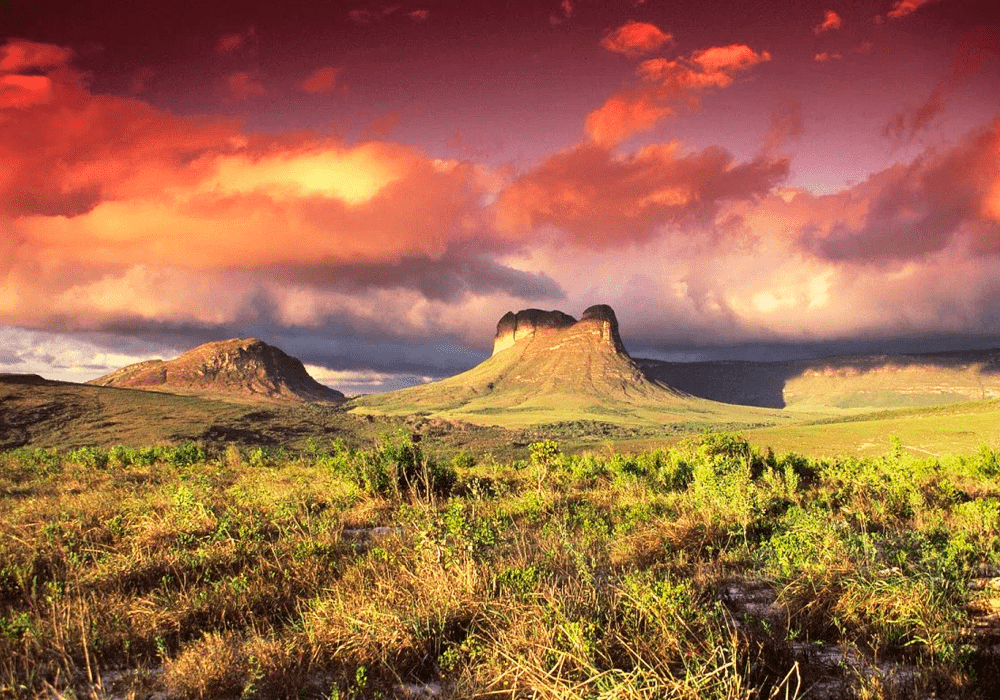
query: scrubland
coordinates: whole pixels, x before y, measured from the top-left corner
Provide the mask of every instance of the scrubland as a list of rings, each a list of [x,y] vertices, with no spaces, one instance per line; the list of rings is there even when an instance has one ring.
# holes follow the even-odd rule
[[[997,685],[1000,589],[1000,453],[986,447],[966,456],[915,458],[896,440],[880,457],[810,458],[758,450],[737,434],[709,433],[633,456],[606,448],[568,455],[553,441],[535,442],[520,461],[500,461],[488,454],[426,455],[407,433],[385,436],[367,449],[312,443],[300,453],[232,446],[208,452],[194,442],[172,447],[57,450],[22,449],[0,453],[0,696],[13,697],[553,698],[876,698],[991,697]]]

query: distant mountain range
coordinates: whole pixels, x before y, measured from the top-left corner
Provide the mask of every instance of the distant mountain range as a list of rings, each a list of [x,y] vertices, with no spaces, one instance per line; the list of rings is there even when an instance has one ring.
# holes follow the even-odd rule
[[[630,358],[620,337],[615,312],[607,305],[587,308],[578,320],[562,311],[530,309],[505,314],[497,324],[492,357],[472,369],[443,380],[398,391],[355,398],[345,406],[367,412],[399,414],[429,413],[474,420],[515,415],[527,416],[526,420],[571,420],[584,413],[589,419],[629,420],[641,411],[645,422],[685,421],[685,414],[701,414],[707,421],[718,420],[724,405],[825,413],[863,409],[923,406],[1000,397],[1000,350],[857,356],[773,362],[727,361],[683,363]],[[130,365],[87,383],[96,386],[136,389],[241,402],[344,404],[345,395],[314,380],[299,360],[257,339],[232,339],[203,344],[170,361],[153,360]],[[45,381],[29,374],[4,379],[23,385]],[[729,415],[736,421],[756,419],[745,412]]]
[[[726,361],[683,363],[641,359],[635,362],[649,379],[668,384],[682,391],[715,401],[764,407],[815,410],[836,409],[914,407],[986,399],[1000,398],[1000,349],[918,354],[866,355],[772,362]]]
[[[390,412],[421,411],[459,411],[484,414],[577,406],[599,414],[642,405],[660,411],[667,407],[712,411],[705,400],[739,406],[819,412],[858,409],[924,406],[1000,397],[1000,350],[859,356],[773,362],[729,361],[683,363],[630,358],[619,336],[615,311],[603,305],[587,308],[579,321],[561,311],[525,310],[505,314],[497,324],[493,355],[475,368],[445,380],[384,395],[364,397],[355,402],[361,407]]]
[[[238,441],[248,444],[297,444],[313,435],[373,436],[386,426],[409,422],[453,427],[471,440],[470,423],[524,431],[545,425],[559,435],[602,434],[609,425],[638,434],[676,435],[709,428],[740,430],[853,418],[872,409],[918,407],[1000,398],[1000,350],[861,356],[775,362],[713,362],[675,363],[630,357],[620,337],[614,310],[602,305],[586,309],[579,320],[562,312],[531,309],[505,314],[497,325],[492,356],[474,368],[450,378],[394,392],[350,399],[312,379],[300,361],[257,339],[236,339],[207,343],[169,361],[155,360],[133,364],[84,385],[46,380],[33,374],[0,375],[0,449],[22,445],[153,444],[160,440]]]

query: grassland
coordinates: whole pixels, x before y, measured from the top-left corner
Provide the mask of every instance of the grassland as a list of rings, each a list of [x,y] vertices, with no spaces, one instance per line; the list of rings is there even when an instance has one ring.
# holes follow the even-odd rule
[[[811,456],[830,456],[837,455],[870,456],[882,454],[890,447],[892,436],[898,437],[906,449],[914,455],[935,457],[971,451],[981,444],[1000,445],[1000,401],[974,401],[911,409],[899,409],[849,414],[835,418],[777,427],[767,427],[747,432],[748,439],[762,447],[769,446],[778,451],[792,451]]]
[[[569,455],[555,441],[535,441],[519,461],[466,451],[434,459],[404,433],[379,439],[363,450],[327,440],[294,454],[233,445],[213,453],[191,442],[174,447],[49,450],[24,448],[0,454],[0,696],[56,697],[593,698],[992,697],[997,684],[1000,595],[1000,453],[985,447],[964,457],[914,458],[896,440],[877,458],[816,459],[763,452],[733,434],[709,434],[633,456],[602,449]]]

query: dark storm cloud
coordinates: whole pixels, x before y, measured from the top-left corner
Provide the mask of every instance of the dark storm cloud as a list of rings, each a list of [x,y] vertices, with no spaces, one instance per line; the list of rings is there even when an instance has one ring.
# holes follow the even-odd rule
[[[9,365],[14,365],[23,363],[24,361],[19,353],[6,349],[0,348],[0,364]]]
[[[261,304],[262,316],[237,323],[196,325],[152,321],[144,319],[115,319],[104,324],[99,332],[76,333],[72,335],[109,351],[124,353],[140,349],[148,353],[150,347],[163,348],[166,355],[177,355],[203,343],[237,337],[254,337],[276,346],[308,364],[320,365],[332,370],[370,370],[389,373],[406,373],[439,378],[463,371],[479,363],[488,356],[488,351],[470,346],[441,329],[429,329],[421,338],[367,325],[364,321],[344,315],[330,314],[321,325],[306,327],[284,325],[266,313],[266,304]],[[491,336],[484,339],[483,346],[493,341]]]
[[[559,284],[546,274],[528,272],[508,267],[486,257],[468,255],[471,251],[452,248],[439,259],[424,255],[403,257],[396,263],[376,263],[345,265],[276,266],[262,271],[267,276],[283,282],[305,283],[313,287],[331,289],[349,293],[373,289],[409,289],[419,292],[425,299],[447,302],[457,302],[470,295],[486,295],[500,292],[519,299],[533,300],[565,298],[565,293]]]

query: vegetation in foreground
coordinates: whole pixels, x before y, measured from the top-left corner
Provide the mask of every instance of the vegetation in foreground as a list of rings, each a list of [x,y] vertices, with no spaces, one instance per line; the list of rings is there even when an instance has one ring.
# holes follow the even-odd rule
[[[192,443],[170,448],[53,451],[23,449],[0,454],[0,696],[80,697],[269,697],[364,698],[417,697],[598,698],[989,697],[997,682],[996,614],[1000,560],[1000,454],[987,448],[967,457],[915,460],[896,445],[881,458],[820,460],[760,453],[738,435],[709,434],[644,454],[563,454],[551,440],[531,444],[529,459],[510,463],[467,453],[436,462],[403,434],[362,451],[335,444],[293,456],[233,446],[215,455]]]

